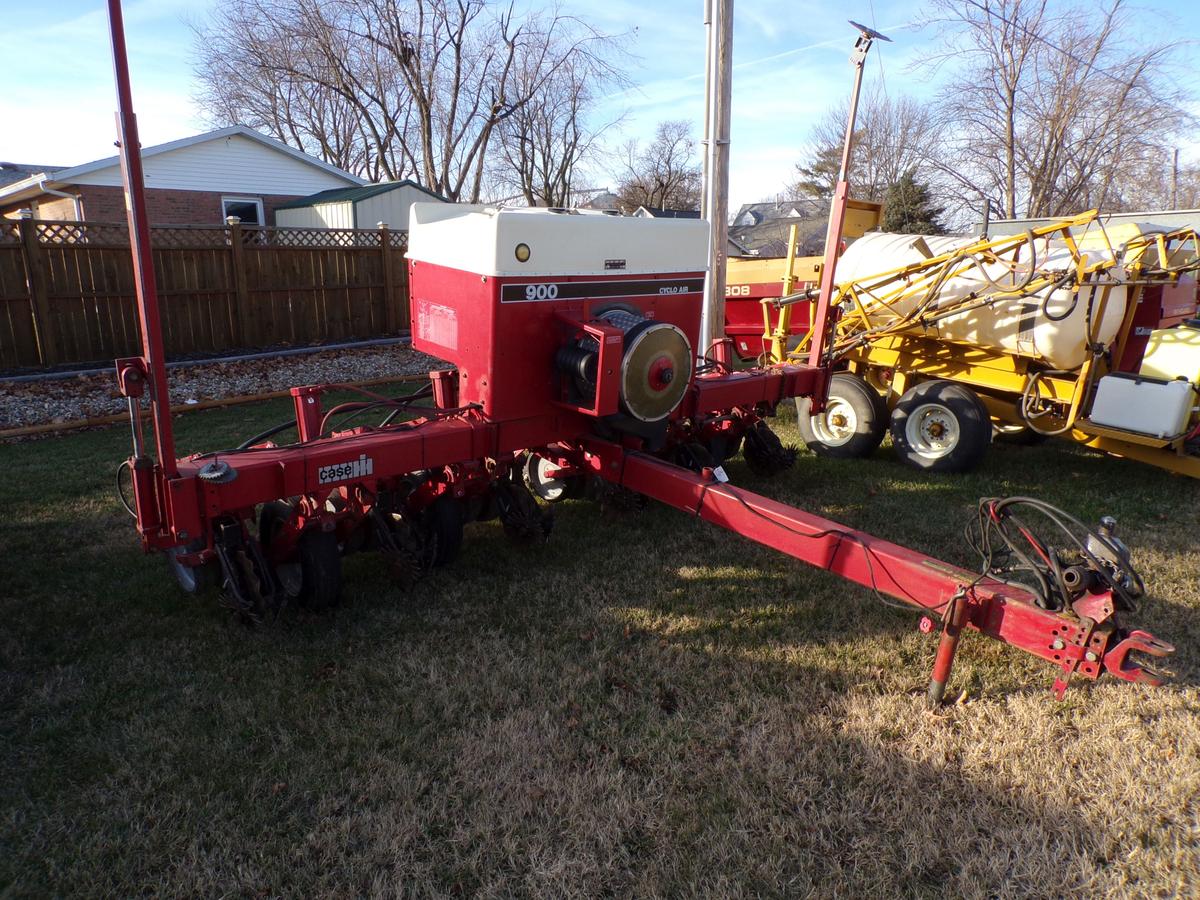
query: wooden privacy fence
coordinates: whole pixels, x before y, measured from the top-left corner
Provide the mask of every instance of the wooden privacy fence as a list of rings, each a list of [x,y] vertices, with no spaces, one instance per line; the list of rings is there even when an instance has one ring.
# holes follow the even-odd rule
[[[232,219],[226,226],[156,226],[150,232],[167,356],[201,354],[262,346],[357,339],[390,335],[409,328],[405,231],[244,227]],[[49,366],[110,360],[139,353],[141,344],[127,227],[123,224],[0,219],[0,368]]]

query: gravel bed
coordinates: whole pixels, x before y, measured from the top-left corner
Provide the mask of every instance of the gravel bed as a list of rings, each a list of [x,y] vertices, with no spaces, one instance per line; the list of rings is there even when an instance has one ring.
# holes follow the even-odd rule
[[[167,371],[172,405],[285,390],[296,385],[345,382],[423,373],[446,364],[404,345],[318,352],[306,355],[178,367]],[[0,383],[0,429],[79,420],[126,412],[126,401],[117,391],[114,373],[107,373],[42,382]]]

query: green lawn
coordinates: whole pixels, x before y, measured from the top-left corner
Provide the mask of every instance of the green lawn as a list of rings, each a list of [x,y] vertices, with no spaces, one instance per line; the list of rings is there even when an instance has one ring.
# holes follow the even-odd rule
[[[561,503],[550,542],[533,548],[510,546],[496,523],[471,525],[461,559],[403,593],[370,555],[347,559],[344,607],[324,618],[289,614],[274,627],[243,628],[211,597],[182,596],[159,558],[143,556],[113,492],[113,468],[128,451],[128,430],[116,428],[0,447],[0,777],[0,895],[625,895],[731,894],[1180,896],[1200,892],[1199,484],[1146,467],[1053,444],[1035,448],[995,446],[981,471],[964,477],[923,476],[897,464],[886,447],[870,462],[834,463],[803,455],[794,471],[770,483],[754,478],[739,460],[727,467],[735,482],[974,569],[960,532],[980,495],[1034,494],[1090,520],[1112,512],[1151,588],[1138,621],[1179,648],[1174,685],[1156,690],[1109,682],[1072,688],[1065,703],[1049,697],[1052,669],[975,635],[964,639],[951,689],[966,700],[932,716],[921,705],[934,643],[916,631],[915,616],[881,607],[868,592],[664,508],[610,517],[585,501]],[[177,417],[180,451],[220,448],[288,416],[290,400]]]

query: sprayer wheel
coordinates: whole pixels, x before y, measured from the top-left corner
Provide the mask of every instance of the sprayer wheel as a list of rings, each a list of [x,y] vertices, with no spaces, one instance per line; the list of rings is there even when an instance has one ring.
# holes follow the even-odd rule
[[[959,384],[942,380],[923,382],[906,391],[897,404],[892,416],[891,429],[893,443],[900,458],[914,468],[936,472],[956,473],[970,471],[981,462],[991,442],[992,426],[986,407],[971,390]]]
[[[844,371],[832,375],[825,412],[815,415],[810,414],[811,400],[805,396],[796,398],[798,430],[807,447],[816,455],[831,458],[864,458],[871,455],[879,446],[887,430],[888,412],[886,403],[877,391],[859,376]]]

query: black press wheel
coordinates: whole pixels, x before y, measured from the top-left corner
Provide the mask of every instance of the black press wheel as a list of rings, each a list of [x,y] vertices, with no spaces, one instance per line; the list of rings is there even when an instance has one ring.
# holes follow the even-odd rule
[[[316,610],[324,610],[339,603],[342,580],[342,558],[336,535],[331,532],[310,529],[301,536],[298,545],[298,551],[301,570],[301,589],[297,599],[300,605]]]
[[[424,511],[421,521],[431,555],[429,562],[436,566],[441,566],[451,563],[457,556],[463,543],[464,521],[463,504],[452,497],[444,494]]]
[[[796,399],[799,432],[809,449],[817,455],[832,458],[863,458],[872,454],[879,446],[886,432],[888,419],[887,406],[882,396],[863,379],[851,373],[842,372],[832,375],[825,412],[815,415],[810,414],[811,399],[802,397]]]
[[[936,380],[918,384],[904,393],[893,412],[891,423],[891,433],[896,452],[904,462],[916,468],[928,471],[952,473],[970,471],[981,462],[991,441],[992,428],[987,409],[971,390],[953,382]]]
[[[289,558],[275,559],[271,548],[273,543],[288,525],[293,513],[293,506],[286,501],[278,500],[264,504],[259,516],[259,541],[267,558],[273,562],[275,574],[284,592],[301,606],[317,610],[322,610],[337,604],[340,597],[341,581],[341,552],[335,534],[314,529],[307,530],[298,540],[295,553]]]

